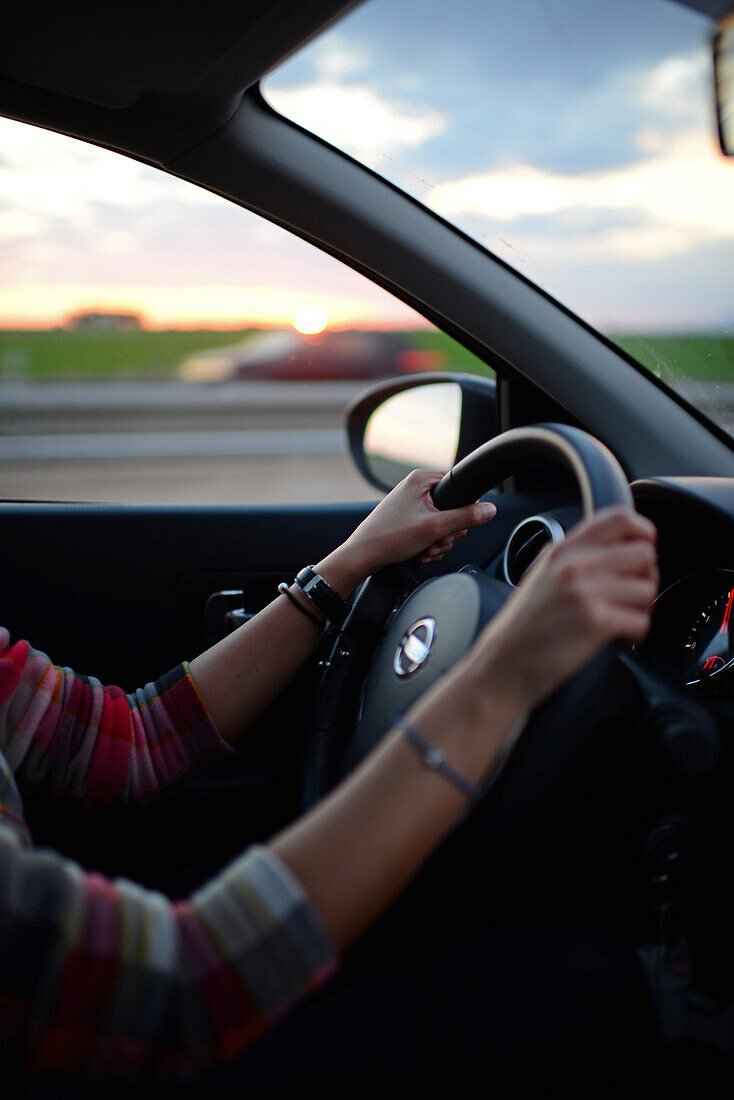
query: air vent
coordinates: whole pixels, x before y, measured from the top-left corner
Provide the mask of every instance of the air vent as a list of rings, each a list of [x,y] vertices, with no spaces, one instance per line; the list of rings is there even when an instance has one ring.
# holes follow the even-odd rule
[[[503,565],[505,580],[514,587],[518,585],[522,577],[544,547],[549,543],[556,544],[564,539],[564,531],[559,522],[552,517],[532,516],[520,522],[515,528],[509,538],[505,549]]]

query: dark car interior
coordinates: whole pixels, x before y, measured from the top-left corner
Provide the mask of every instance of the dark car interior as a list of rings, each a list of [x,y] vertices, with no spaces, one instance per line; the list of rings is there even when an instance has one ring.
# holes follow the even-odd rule
[[[410,907],[429,897],[449,936],[484,920],[550,912],[589,922],[638,947],[682,934],[689,939],[700,994],[716,1010],[734,999],[734,943],[727,900],[734,826],[732,811],[734,700],[725,680],[684,664],[695,616],[712,606],[732,580],[708,574],[734,570],[734,452],[726,435],[543,292],[406,195],[273,111],[259,94],[258,81],[275,63],[352,5],[326,0],[300,6],[280,0],[250,8],[127,5],[119,20],[96,14],[71,20],[65,8],[38,16],[29,6],[6,13],[0,56],[0,112],[10,117],[39,124],[118,150],[217,192],[308,239],[381,284],[472,350],[497,373],[496,412],[500,432],[549,423],[585,430],[612,450],[631,485],[636,507],[658,527],[666,623],[640,654],[604,653],[539,715],[533,749],[519,756],[515,781],[531,792],[521,813],[512,809],[512,765],[494,811],[464,822],[421,877],[394,920],[409,919]],[[366,504],[275,506],[149,506],[7,501],[0,503],[0,528],[5,576],[3,623],[63,664],[132,690],[208,646],[227,629],[223,612],[206,605],[215,592],[241,591],[234,604],[253,614],[273,598],[278,584],[343,540],[373,505],[377,493],[365,489]],[[95,810],[48,802],[40,792],[23,792],[35,839],[109,875],[129,877],[177,897],[193,889],[254,840],[265,838],[301,811],[312,724],[318,722],[320,663],[330,657],[325,645],[230,759],[215,761],[190,780],[145,805]],[[402,590],[467,569],[504,584],[506,544],[521,521],[545,515],[567,529],[582,515],[578,484],[561,465],[544,462],[487,484],[499,506],[496,521],[467,537],[441,566],[419,568]],[[549,767],[554,739],[583,724],[586,733],[579,748]],[[485,909],[481,882],[505,883]],[[464,890],[468,903],[457,916],[452,891]],[[339,715],[346,727],[354,721],[356,698]],[[703,579],[693,595],[681,583],[695,574]],[[548,774],[535,791],[533,768]]]

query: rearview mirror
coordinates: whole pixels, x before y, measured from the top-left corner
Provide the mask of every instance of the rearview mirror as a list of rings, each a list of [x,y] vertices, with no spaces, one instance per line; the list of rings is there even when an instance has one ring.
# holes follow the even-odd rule
[[[385,490],[391,489],[414,468],[426,468],[444,472],[482,443],[496,435],[498,428],[496,390],[495,382],[472,375],[430,373],[431,375],[407,380],[403,377],[377,385],[360,395],[347,411],[347,427],[351,452],[358,469],[372,485]]]
[[[719,136],[722,152],[728,156],[734,155],[734,16],[729,16],[719,24],[713,42],[715,85]]]

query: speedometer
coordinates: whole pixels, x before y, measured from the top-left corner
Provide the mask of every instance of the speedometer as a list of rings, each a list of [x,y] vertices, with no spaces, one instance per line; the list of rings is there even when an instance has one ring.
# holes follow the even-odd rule
[[[669,672],[689,684],[699,683],[721,673],[734,664],[734,570],[711,570],[688,576],[667,588],[654,603],[651,630],[640,651]]]

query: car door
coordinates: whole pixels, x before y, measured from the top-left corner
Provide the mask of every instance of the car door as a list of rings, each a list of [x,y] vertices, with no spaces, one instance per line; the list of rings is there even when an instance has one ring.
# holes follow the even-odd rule
[[[132,691],[213,643],[230,628],[225,616],[235,608],[251,615],[276,596],[276,585],[325,553],[349,533],[365,513],[375,493],[350,469],[342,443],[342,406],[363,383],[357,377],[315,382],[301,378],[237,380],[242,345],[253,333],[237,319],[264,316],[267,325],[247,347],[264,368],[274,341],[299,337],[292,326],[273,328],[277,295],[290,300],[300,283],[314,295],[326,278],[318,262],[270,235],[257,218],[221,200],[209,202],[188,185],[168,180],[160,172],[81,145],[78,141],[4,120],[5,194],[12,194],[12,179],[25,179],[24,193],[13,204],[15,223],[36,226],[27,238],[9,244],[15,279],[3,291],[4,312],[16,315],[0,336],[0,526],[4,575],[2,620],[14,638],[27,638],[57,663]],[[151,882],[212,857],[219,862],[293,813],[305,699],[313,667],[233,760],[220,761],[158,806],[80,815],[73,805],[48,806],[46,797],[25,792],[36,840],[64,849],[91,866]],[[207,277],[200,269],[219,261],[241,282],[234,323],[216,311],[217,302],[182,305],[180,299],[207,296]],[[285,254],[297,270],[291,280],[262,278],[266,265],[277,266]],[[172,298],[158,318],[156,297],[167,283]],[[129,307],[120,307],[114,295],[122,282]],[[258,279],[248,279],[257,257]]]
[[[345,537],[366,511],[359,505],[247,507],[156,507],[12,502],[0,506],[5,578],[3,617],[17,637],[26,637],[60,663],[131,690],[206,647],[224,627],[224,608],[236,604],[253,612],[272,599],[278,580],[291,577],[305,563],[319,560],[334,543]],[[295,812],[304,706],[316,671],[313,662],[279,705],[267,714],[234,759],[217,760],[183,787],[143,807],[80,812],[74,805],[49,806],[45,796],[24,792],[37,842],[55,845],[90,866],[166,886],[175,894],[190,887],[250,841],[268,834]],[[222,611],[206,622],[206,604],[214,592],[240,590],[243,597],[224,598]]]
[[[4,310],[15,309],[16,323],[0,332],[0,528],[5,576],[2,621],[14,638],[25,637],[59,664],[131,691],[199,652],[276,597],[278,585],[343,541],[378,498],[349,461],[343,429],[343,407],[375,377],[437,366],[486,370],[484,364],[364,278],[245,210],[113,153],[87,149],[74,140],[4,120],[5,167],[26,181],[13,213],[37,228],[10,248],[22,297],[6,290]],[[84,810],[65,804],[50,807],[44,795],[24,791],[36,840],[67,851],[88,865],[179,891],[188,888],[253,838],[267,835],[296,812],[303,733],[321,652],[237,751],[157,801],[129,812]],[[226,291],[210,277],[219,264],[239,290],[233,312],[227,313]],[[309,331],[320,323],[318,301],[332,314],[327,332]],[[66,176],[65,197],[43,183]]]

